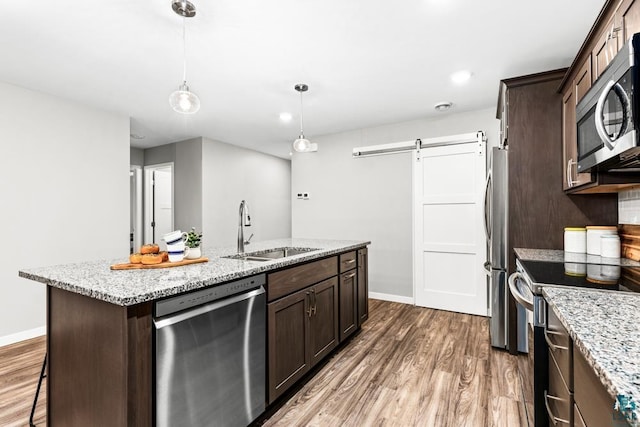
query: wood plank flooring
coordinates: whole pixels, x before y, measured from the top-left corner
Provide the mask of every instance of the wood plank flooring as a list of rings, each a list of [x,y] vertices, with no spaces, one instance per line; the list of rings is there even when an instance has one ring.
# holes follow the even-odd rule
[[[492,349],[489,344],[488,319],[480,317],[428,309],[370,299],[370,315],[361,332],[319,369],[317,373],[277,410],[257,423],[266,426],[522,426],[532,425],[532,373],[526,356],[512,356],[506,352]],[[45,349],[45,341],[43,337],[0,348],[0,426],[27,426],[29,415]],[[46,378],[38,404],[35,421],[36,425],[46,425]]]
[[[46,340],[43,336],[0,348],[0,426],[29,426],[29,417],[46,349]],[[40,392],[33,424],[45,426],[46,421],[46,377]]]
[[[293,396],[286,401],[279,410],[261,423],[265,426],[522,426],[533,425],[532,400],[532,374],[527,356],[512,356],[508,352],[491,349],[487,318],[422,308],[402,304],[370,300],[370,315],[361,332],[348,345],[335,355]]]

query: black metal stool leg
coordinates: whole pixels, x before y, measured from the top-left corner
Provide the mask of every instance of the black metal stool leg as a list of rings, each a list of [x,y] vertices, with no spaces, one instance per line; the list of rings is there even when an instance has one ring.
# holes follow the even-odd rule
[[[38,382],[37,387],[29,420],[29,427],[35,427],[33,420],[37,404],[39,394],[43,378],[47,377],[46,376],[45,371],[46,373],[47,353],[45,355],[40,375]]]

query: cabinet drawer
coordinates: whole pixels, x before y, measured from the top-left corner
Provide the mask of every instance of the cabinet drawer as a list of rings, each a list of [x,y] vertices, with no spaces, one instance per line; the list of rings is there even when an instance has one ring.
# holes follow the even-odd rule
[[[267,300],[271,301],[299,290],[329,278],[338,274],[338,257],[334,256],[276,272],[267,275]]]
[[[339,257],[340,269],[340,273],[350,270],[356,267],[356,251],[352,251],[341,255]]]
[[[545,331],[545,336],[549,349],[549,353],[556,363],[559,369],[563,379],[569,391],[574,391],[573,374],[573,370],[572,341],[567,331],[561,323],[554,310],[551,307],[548,311],[547,328]]]
[[[565,383],[562,378],[559,368],[551,356],[549,359],[549,382],[548,389],[545,395],[545,403],[550,425],[562,425],[571,426],[572,422],[571,418],[573,402],[573,397],[567,388]]]
[[[574,346],[574,390],[575,403],[580,409],[580,413],[584,422],[588,426],[605,426],[612,425],[614,399],[609,394],[606,389],[597,376],[593,368],[579,350]]]

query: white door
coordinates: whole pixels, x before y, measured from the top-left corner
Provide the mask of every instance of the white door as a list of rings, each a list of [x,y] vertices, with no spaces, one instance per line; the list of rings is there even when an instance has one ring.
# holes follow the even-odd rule
[[[173,167],[170,163],[169,165],[160,165],[145,167],[145,243],[162,243],[162,236],[167,233],[173,230],[174,215],[173,210]]]
[[[476,137],[472,134],[422,141],[422,149],[416,153],[414,164],[414,283],[416,305],[420,306],[478,315],[488,316],[488,296],[483,265],[486,258],[486,245],[483,227],[483,195],[485,175],[485,144],[482,137]]]

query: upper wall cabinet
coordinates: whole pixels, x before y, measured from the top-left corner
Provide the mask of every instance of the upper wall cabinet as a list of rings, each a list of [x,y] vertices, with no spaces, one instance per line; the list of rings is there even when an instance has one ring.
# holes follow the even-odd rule
[[[604,71],[616,54],[635,32],[640,32],[640,0],[611,0],[606,2],[602,10],[562,82],[560,88],[562,95],[562,115],[563,189],[569,193],[585,194],[592,193],[613,193],[640,183],[638,176],[625,173],[577,173],[577,153],[576,106],[592,85]]]

